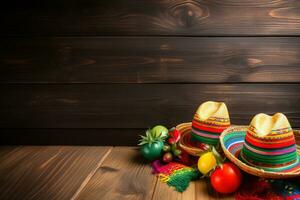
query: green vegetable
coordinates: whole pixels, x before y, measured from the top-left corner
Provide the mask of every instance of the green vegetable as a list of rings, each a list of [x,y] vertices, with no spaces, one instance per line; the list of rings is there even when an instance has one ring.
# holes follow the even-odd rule
[[[164,144],[163,143],[162,138],[154,136],[150,130],[147,130],[146,132],[146,136],[141,136],[141,139],[139,144],[141,147],[140,146],[140,151],[144,158],[150,161],[152,161],[156,159],[161,157],[163,149]]]
[[[177,150],[177,146],[176,143],[175,143],[171,145],[171,150],[174,154],[175,150]]]
[[[164,145],[163,150],[165,152],[169,152],[171,149],[170,145]]]
[[[177,149],[176,148],[173,152],[176,157],[177,155],[177,157],[181,155],[181,150]]]
[[[165,126],[159,125],[156,126],[151,129],[151,131],[153,135],[153,136],[163,138],[161,139],[165,139],[169,137],[169,133],[168,135],[169,131],[168,130]]]

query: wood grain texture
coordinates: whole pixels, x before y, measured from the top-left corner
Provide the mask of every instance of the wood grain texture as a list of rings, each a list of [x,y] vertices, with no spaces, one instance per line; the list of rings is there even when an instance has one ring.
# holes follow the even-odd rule
[[[153,200],[158,200],[162,199],[169,200],[187,200],[185,199],[191,200],[195,199],[196,200],[233,200],[235,199],[233,194],[226,195],[218,194],[212,187],[209,182],[209,179],[202,179],[191,182],[187,190],[182,193],[177,192],[166,184],[159,181],[157,183],[153,196]]]
[[[155,124],[162,124],[171,127],[183,122],[190,121],[197,107],[203,102],[208,100],[223,101],[228,105],[232,124],[249,124],[252,117],[256,114],[261,112],[268,113],[283,112],[288,116],[293,127],[300,127],[300,121],[299,117],[300,111],[300,84],[79,84],[61,85],[1,85],[0,89],[4,95],[0,95],[0,128],[112,128],[139,128],[144,129]]]
[[[233,195],[226,195],[218,194],[211,186],[208,179],[202,179],[191,182],[187,190],[182,193],[180,193],[176,192],[173,188],[171,188],[166,184],[159,181],[157,183],[153,196],[153,200],[158,200],[162,199],[169,200],[187,200],[185,199],[194,200],[192,199],[199,200],[231,200],[235,199]]]
[[[189,186],[184,192],[180,193],[174,190],[174,188],[169,187],[167,184],[162,182],[158,180],[153,196],[152,200],[162,200],[160,199],[169,200],[195,200],[195,193],[196,195],[195,186],[195,182],[191,182]],[[207,199],[202,199],[205,200]]]
[[[234,194],[227,194],[229,195],[220,194],[213,189],[210,183],[209,177],[205,179],[203,179],[195,181],[195,199],[198,200],[215,200],[219,199],[226,200],[233,200],[235,199]]]
[[[20,146],[2,146],[0,149],[0,195],[1,199],[68,199],[76,200],[101,199],[113,200],[118,199],[127,200],[131,199],[152,200],[166,199],[175,200],[202,200],[233,199],[232,195],[218,195],[204,179],[191,182],[187,190],[182,193],[176,192],[166,184],[159,181],[155,175],[151,174],[151,169],[149,165],[143,161],[136,148],[130,147],[117,147],[113,148],[105,147],[81,147],[53,146],[49,147],[41,146],[28,146],[24,147]]]
[[[77,1],[65,0],[39,1],[31,0],[27,1],[13,0],[1,7],[0,23],[1,27],[5,27],[0,33],[4,35],[113,35],[271,35],[299,35],[300,31],[300,3],[296,0],[207,0],[200,1],[192,0],[157,0],[153,1],[141,0],[113,0],[109,1],[85,0]]]
[[[137,145],[140,135],[145,133],[145,129],[129,129],[125,128],[119,129],[98,129],[88,128],[84,129],[76,128],[68,128],[58,129],[54,128],[38,129],[29,129],[1,129],[0,140],[0,145],[80,145],[103,145],[126,146],[130,145],[133,146]]]
[[[105,160],[102,165],[94,175],[83,190],[79,194],[77,199],[104,199],[111,200],[120,199],[124,200],[131,199],[150,200],[152,196],[157,178],[153,175],[151,175],[151,170],[150,166],[143,162],[136,148],[120,147],[115,147],[110,154]]]
[[[8,147],[0,147],[0,174],[0,199],[54,199],[70,199],[81,185],[85,179],[94,168],[98,167],[98,163],[108,150],[110,147],[79,147],[53,146],[49,147],[35,146],[26,146],[7,150]]]
[[[2,39],[0,49],[0,64],[1,68],[0,83],[205,83],[209,82],[213,83],[264,82],[300,82],[300,37],[270,37],[266,38],[254,37],[223,37],[219,38],[211,37],[139,37],[135,38],[117,37],[88,37],[76,38],[48,38],[38,39],[18,38]]]

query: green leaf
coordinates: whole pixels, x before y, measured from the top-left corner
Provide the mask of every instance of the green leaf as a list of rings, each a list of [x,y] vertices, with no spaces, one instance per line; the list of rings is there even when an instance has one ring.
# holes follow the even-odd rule
[[[139,145],[141,146],[148,143],[145,141],[143,141],[138,144]]]
[[[159,141],[163,142],[163,139],[160,137],[155,137],[157,136],[153,134],[151,130],[152,129],[148,129],[145,131],[145,135],[140,135],[140,138],[138,146],[139,145],[144,145],[146,144],[151,145],[155,142]]]
[[[153,136],[151,132],[150,131],[149,138],[152,142],[153,139]]]
[[[212,147],[212,153],[213,153],[215,157],[217,162],[217,166],[221,166],[223,164],[224,160],[217,150],[216,149],[215,147]]]

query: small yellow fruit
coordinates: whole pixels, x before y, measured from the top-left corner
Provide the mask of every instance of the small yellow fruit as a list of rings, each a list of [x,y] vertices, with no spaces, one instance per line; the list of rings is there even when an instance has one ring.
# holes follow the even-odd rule
[[[213,153],[212,152],[208,152],[204,154],[199,158],[198,163],[198,168],[199,170],[202,174],[206,174],[214,168],[217,164],[216,158],[215,157]]]

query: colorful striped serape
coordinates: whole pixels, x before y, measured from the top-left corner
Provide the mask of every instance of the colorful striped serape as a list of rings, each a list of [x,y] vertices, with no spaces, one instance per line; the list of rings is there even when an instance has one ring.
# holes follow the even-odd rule
[[[181,164],[177,162],[171,162],[167,164],[162,163],[160,160],[155,160],[152,164],[153,173],[158,174],[159,179],[164,182],[166,182],[169,186],[174,187],[176,191],[181,192],[183,192],[189,185],[190,181],[197,179],[199,177],[199,173],[198,169]]]

